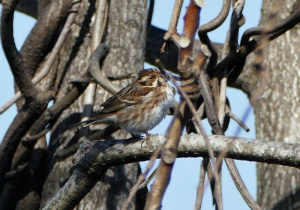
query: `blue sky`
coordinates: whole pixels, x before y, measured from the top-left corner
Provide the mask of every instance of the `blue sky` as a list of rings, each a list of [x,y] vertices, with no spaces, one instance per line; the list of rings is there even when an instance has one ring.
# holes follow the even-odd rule
[[[194,209],[194,205],[196,196],[196,192],[199,176],[199,171],[201,158],[185,158],[176,160],[171,181],[164,198],[162,210],[183,210]],[[224,209],[239,210],[249,209],[243,200],[232,181],[226,167],[223,167],[223,172],[222,176],[223,184],[223,191]],[[0,52],[0,60],[2,76],[0,78],[0,107],[12,97],[14,92],[13,87],[13,78],[6,60],[1,45]],[[161,28],[167,29],[169,24],[174,4],[174,0],[156,0],[152,24]],[[20,48],[26,37],[35,23],[35,20],[25,15],[15,13],[14,30],[15,40],[18,48]],[[236,161],[238,167],[243,179],[251,194],[256,198],[256,174],[255,163],[244,161]],[[257,26],[260,16],[261,0],[246,1],[244,12],[246,23],[241,29],[242,32],[251,27]],[[241,118],[249,106],[248,98],[240,91],[228,88],[227,92],[234,114]],[[215,17],[219,12],[222,5],[222,0],[217,0],[211,1],[207,0],[204,7],[201,12],[200,20],[201,24],[206,23]],[[4,114],[0,115],[0,139],[2,139],[9,125],[13,119],[16,113],[16,107],[14,106],[7,110]],[[223,43],[229,26],[228,19],[220,28],[210,33],[209,36],[212,41]],[[249,133],[242,131],[239,136],[247,138],[255,139],[255,132],[253,111],[251,110],[250,114],[246,122],[245,122],[250,129]],[[209,186],[205,190],[203,206],[202,209],[208,210],[213,209]],[[171,118],[167,117],[161,124],[151,131],[151,133],[164,133]],[[183,25],[183,16],[189,1],[185,0],[178,26],[178,32],[181,33]],[[238,126],[235,122],[231,121],[229,128],[225,135],[233,136]],[[210,130],[206,122],[204,122],[207,132]],[[142,169],[146,166],[146,162],[141,163]],[[145,68],[150,66],[146,63]]]

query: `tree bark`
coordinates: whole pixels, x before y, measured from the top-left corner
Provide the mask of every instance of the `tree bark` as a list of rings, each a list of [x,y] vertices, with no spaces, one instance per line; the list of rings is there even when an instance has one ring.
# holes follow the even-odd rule
[[[105,35],[104,42],[109,45],[111,49],[103,64],[102,69],[107,76],[123,75],[127,73],[133,73],[134,76],[143,68],[146,32],[147,0],[142,0],[136,1],[132,0],[126,1],[121,1],[113,0],[109,2],[109,10],[107,27]],[[95,1],[83,0],[76,21],[71,30],[61,52],[58,67],[58,71],[64,77],[63,81],[56,81],[56,85],[61,88],[59,94],[64,95],[71,80],[78,79],[87,70],[89,58],[91,54],[90,49],[91,33],[94,22],[93,16],[95,12]],[[47,162],[48,172],[42,195],[41,207],[45,206],[69,178],[73,170],[72,158],[70,157],[62,161],[58,161],[55,157],[56,151],[77,143],[80,136],[71,132],[67,135],[63,135],[70,126],[80,121],[81,114],[86,107],[83,106],[83,97],[80,97],[77,101],[66,110],[63,113],[52,131],[48,153],[48,158]],[[91,191],[79,204],[75,209],[119,209],[124,202],[133,184],[135,183],[140,172],[138,163],[122,166],[118,166],[109,170],[94,187]],[[99,110],[101,104],[111,95],[101,87],[97,87],[94,106],[94,111]],[[143,204],[144,195],[141,199],[133,201],[134,209],[141,209]],[[127,133],[120,131],[115,134],[111,137],[116,139],[130,137]],[[128,80],[116,81],[114,84],[124,87],[132,81]],[[93,125],[92,129],[99,128]]]
[[[268,73],[268,84],[261,98],[253,105],[255,114],[257,139],[261,139],[273,141],[283,141],[287,143],[292,143],[299,142],[300,119],[299,115],[300,111],[299,103],[300,99],[300,62],[299,58],[300,52],[300,43],[299,39],[300,31],[299,23],[296,27],[286,32],[285,34],[271,42],[269,46],[265,49],[265,59],[263,65]],[[289,209],[300,209],[299,203],[300,197],[300,170],[295,168],[261,163],[257,163],[257,200],[262,209],[282,210]],[[262,7],[262,15],[260,25],[265,25],[269,21],[268,17],[276,4],[280,4],[280,9],[276,17],[276,22],[278,22],[292,13],[294,9],[299,8],[300,4],[300,0],[288,0],[283,2],[270,0],[264,0]],[[253,95],[259,84],[257,78],[261,73],[256,74],[253,68],[251,72],[247,71],[240,76],[245,77],[244,80],[248,80],[251,95]]]

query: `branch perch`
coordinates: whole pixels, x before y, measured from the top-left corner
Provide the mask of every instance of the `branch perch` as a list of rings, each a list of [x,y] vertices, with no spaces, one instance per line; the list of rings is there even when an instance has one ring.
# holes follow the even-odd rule
[[[81,159],[76,166],[72,176],[51,201],[47,205],[43,210],[53,209],[63,207],[64,210],[71,209],[78,203],[70,202],[76,195],[76,201],[80,201],[91,189],[94,185],[91,182],[95,184],[103,173],[99,173],[100,168],[102,170],[112,166],[148,160],[156,149],[162,145],[166,140],[165,136],[161,135],[152,135],[145,139],[142,148],[140,141],[134,141],[131,139],[124,140],[98,141],[92,146],[90,151],[83,156],[78,157],[75,155],[74,159]],[[256,140],[240,138],[213,135],[208,138],[214,151],[215,155],[219,154],[228,149],[228,144],[234,144],[229,149],[227,153],[227,158],[232,158],[240,160],[254,161],[295,167],[300,168],[300,144],[297,143],[291,144],[281,142]],[[208,157],[207,149],[202,135],[183,135],[180,140],[178,151],[178,157]],[[82,154],[80,151],[78,154]]]

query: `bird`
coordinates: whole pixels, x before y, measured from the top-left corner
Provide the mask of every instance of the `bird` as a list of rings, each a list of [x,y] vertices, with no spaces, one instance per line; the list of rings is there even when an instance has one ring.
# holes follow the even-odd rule
[[[129,132],[134,136],[140,136],[141,134],[150,135],[148,131],[152,129],[161,122],[166,115],[170,107],[172,107],[175,101],[174,98],[176,92],[174,87],[169,84],[166,77],[161,72],[161,71],[155,68],[141,70],[138,74],[138,78],[134,82],[122,89],[103,103],[99,114],[85,121],[73,125],[70,129],[73,129],[79,126],[87,126],[94,123],[116,125],[120,127],[120,128]]]

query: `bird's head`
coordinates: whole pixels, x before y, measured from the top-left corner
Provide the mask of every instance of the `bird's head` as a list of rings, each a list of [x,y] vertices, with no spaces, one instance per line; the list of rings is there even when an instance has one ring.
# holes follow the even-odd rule
[[[150,69],[145,69],[139,72],[138,77],[139,78],[135,81],[141,86],[156,87],[163,86],[167,84],[167,81],[165,77],[158,69],[152,68]]]

